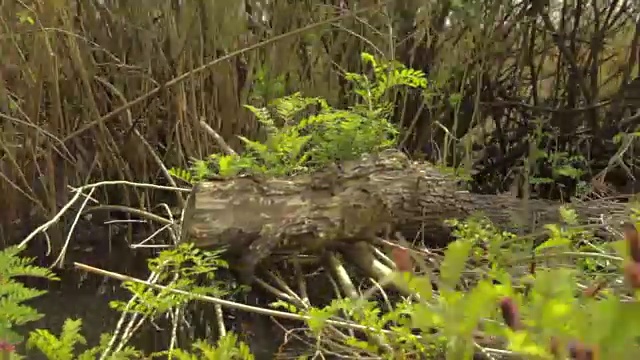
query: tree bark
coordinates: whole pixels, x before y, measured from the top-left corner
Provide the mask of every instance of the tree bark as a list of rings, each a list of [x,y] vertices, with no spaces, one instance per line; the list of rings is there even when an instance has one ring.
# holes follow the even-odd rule
[[[192,241],[199,247],[227,247],[230,253],[240,256],[242,266],[251,271],[256,264],[271,255],[274,250],[299,252],[331,249],[340,244],[371,239],[385,231],[395,230],[413,236],[420,230],[428,244],[443,245],[449,241],[450,231],[444,223],[446,219],[463,218],[480,211],[498,226],[508,230],[530,231],[533,225],[559,221],[559,203],[541,200],[529,200],[523,208],[523,200],[507,195],[479,195],[460,190],[455,179],[444,174],[429,164],[410,161],[404,154],[394,151],[386,151],[376,155],[365,156],[360,160],[329,168],[315,173],[283,178],[242,177],[198,183],[193,189],[184,212],[182,241]],[[612,214],[619,217],[623,216],[627,205],[601,201],[571,204],[584,221]]]

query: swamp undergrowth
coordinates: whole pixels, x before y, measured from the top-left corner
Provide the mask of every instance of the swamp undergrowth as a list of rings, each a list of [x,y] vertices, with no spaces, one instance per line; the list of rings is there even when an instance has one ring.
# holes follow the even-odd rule
[[[575,266],[570,254],[579,254],[575,244],[565,239],[575,237],[575,231],[563,225],[549,231],[549,240],[540,245],[532,264],[513,234],[499,231],[481,216],[462,221],[452,221],[457,239],[446,248],[436,270],[426,265],[425,256],[416,250],[399,248],[392,254],[398,269],[390,276],[406,285],[414,295],[393,301],[384,307],[374,299],[364,297],[335,299],[329,306],[302,309],[283,301],[272,302],[272,307],[305,316],[310,333],[317,338],[330,335],[327,320],[339,318],[366,328],[365,333],[377,335],[391,351],[364,339],[356,332],[341,341],[355,351],[385,359],[412,359],[428,354],[431,358],[470,359],[474,353],[485,352],[494,358],[507,353],[529,359],[633,359],[639,355],[640,319],[640,242],[635,226],[627,224],[624,240],[600,248],[609,257],[593,255],[596,262],[614,260],[619,271],[606,274]],[[215,269],[226,266],[217,253],[195,249],[190,245],[181,245],[150,261],[149,266],[158,276],[160,287],[142,286],[139,282],[125,281],[122,285],[133,294],[131,302],[113,302],[112,306],[125,313],[136,314],[149,321],[177,309],[181,309],[198,294],[224,298],[230,291],[214,277]],[[31,265],[31,259],[20,257],[17,248],[11,247],[0,252],[4,266],[0,267],[0,305],[2,309],[2,351],[12,359],[24,358],[15,353],[15,345],[22,340],[13,328],[43,316],[22,302],[45,292],[25,288],[15,277],[36,276],[56,280],[49,270]],[[50,359],[141,359],[141,352],[128,345],[131,334],[116,332],[104,335],[102,342],[79,354],[74,351],[77,344],[84,344],[81,319],[68,319],[57,336],[54,329],[38,329],[29,334],[26,343],[28,348],[40,351]],[[167,356],[174,359],[253,359],[248,347],[232,332],[216,340],[196,341],[190,351],[179,346],[146,356],[153,357]],[[203,275],[207,278],[207,287],[196,280]],[[323,349],[312,349],[306,359]],[[627,281],[620,284],[621,273]]]
[[[357,297],[339,297],[327,306],[300,306],[281,300],[272,303],[271,307],[295,315],[307,324],[307,335],[317,340],[301,358],[321,358],[326,352],[320,340],[329,337],[347,352],[365,357],[384,359],[411,359],[422,358],[471,359],[474,354],[494,359],[515,355],[527,359],[636,359],[640,353],[640,309],[638,293],[640,286],[640,241],[635,225],[627,225],[623,240],[609,244],[596,244],[590,231],[580,228],[576,215],[569,206],[561,209],[563,223],[546,225],[547,238],[542,244],[499,230],[481,216],[460,220],[450,220],[456,239],[440,254],[397,244],[389,253],[397,269],[383,282],[401,284],[412,294],[404,297],[396,296],[382,302],[375,295],[377,286]],[[19,247],[8,247],[0,253],[0,351],[7,359],[19,359],[15,345],[26,340],[27,348],[57,360],[166,358],[177,359],[253,359],[248,345],[233,331],[216,338],[197,340],[190,348],[179,344],[174,333],[169,348],[147,355],[130,345],[132,337],[144,324],[162,316],[180,314],[191,301],[228,297],[235,290],[216,277],[216,270],[227,266],[218,252],[201,250],[184,244],[163,252],[148,263],[154,281],[124,280],[122,286],[132,294],[129,302],[112,301],[111,306],[121,312],[127,326],[120,326],[83,352],[76,349],[87,342],[82,335],[82,319],[68,319],[61,329],[38,329],[22,339],[15,330],[18,326],[43,316],[23,302],[45,293],[21,285],[19,276],[36,276],[55,281],[53,272],[32,265],[32,259],[21,257]],[[347,109],[336,109],[322,99],[305,97],[299,93],[277,99],[262,107],[246,106],[262,125],[265,133],[262,141],[242,138],[246,148],[242,154],[214,154],[206,159],[194,161],[191,169],[171,169],[172,175],[194,183],[210,176],[234,176],[245,172],[281,176],[305,172],[394,146],[399,131],[389,121],[392,109],[391,94],[404,88],[427,89],[425,75],[394,62],[382,62],[365,53],[361,59],[372,68],[372,76],[347,73],[345,78],[352,83],[361,100]],[[348,330],[336,333],[335,320],[340,320]]]

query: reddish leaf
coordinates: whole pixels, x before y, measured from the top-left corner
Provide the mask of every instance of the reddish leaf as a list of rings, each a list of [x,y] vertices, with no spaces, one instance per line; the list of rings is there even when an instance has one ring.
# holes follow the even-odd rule
[[[628,284],[634,289],[640,289],[640,263],[631,262],[625,265],[624,272],[625,278]]]
[[[0,341],[0,353],[4,353],[6,354],[11,353],[15,351],[15,345],[5,341]]]
[[[518,311],[517,307],[514,302],[510,297],[506,297],[501,300],[500,305],[502,313],[503,318],[508,327],[514,330],[519,330],[522,328]]]
[[[627,242],[629,249],[629,254],[634,263],[640,263],[640,240],[637,229],[633,224],[628,223],[623,226],[624,236]]]
[[[395,264],[398,270],[402,272],[411,272],[413,269],[413,262],[410,254],[408,249],[404,248],[394,247],[392,251],[392,257]]]
[[[597,350],[584,344],[580,342],[572,342],[569,346],[569,358],[577,360],[594,360],[598,359],[598,354]]]

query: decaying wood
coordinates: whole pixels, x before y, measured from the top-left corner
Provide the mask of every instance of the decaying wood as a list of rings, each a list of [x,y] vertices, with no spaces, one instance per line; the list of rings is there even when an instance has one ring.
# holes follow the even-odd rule
[[[375,156],[365,156],[360,160],[311,174],[279,179],[264,179],[253,177],[241,177],[225,180],[203,182],[195,186],[185,210],[183,222],[183,241],[192,241],[200,247],[228,247],[231,253],[240,255],[244,267],[251,269],[275,250],[315,251],[333,248],[339,244],[370,239],[384,231],[413,229],[421,231],[429,241],[446,241],[450,231],[443,223],[445,219],[463,218],[480,211],[499,226],[514,229],[513,219],[519,217],[523,220],[518,226],[528,228],[537,219],[538,224],[558,221],[558,203],[529,199],[524,215],[522,200],[506,195],[479,195],[460,190],[455,181],[428,164],[410,161],[404,154],[394,151],[387,151]],[[625,206],[602,202],[573,204],[583,218],[595,218],[605,216],[613,210],[619,213]]]

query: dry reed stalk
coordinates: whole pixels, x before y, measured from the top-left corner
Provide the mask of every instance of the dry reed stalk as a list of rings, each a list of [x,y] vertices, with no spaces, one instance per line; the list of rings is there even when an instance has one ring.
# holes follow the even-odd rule
[[[215,150],[215,144],[198,124],[202,118],[233,147],[241,146],[235,135],[255,136],[258,130],[250,113],[241,107],[251,96],[251,80],[257,68],[264,65],[282,73],[300,73],[293,77],[301,88],[318,89],[327,96],[336,92],[321,84],[327,82],[327,74],[336,79],[339,74],[311,67],[320,64],[330,69],[332,60],[317,37],[303,69],[299,69],[303,62],[291,48],[300,47],[300,41],[294,38],[246,53],[235,62],[228,62],[162,91],[160,99],[143,101],[113,123],[98,126],[81,136],[69,138],[69,134],[122,105],[122,99],[134,99],[181,74],[187,73],[234,49],[245,47],[272,34],[247,35],[251,21],[241,20],[237,11],[237,1],[191,3],[180,9],[172,9],[170,1],[130,3],[112,1],[106,6],[93,2],[56,4],[49,2],[36,2],[27,9],[17,0],[2,8],[0,22],[9,36],[0,35],[0,47],[4,60],[17,64],[22,80],[5,87],[22,102],[11,122],[15,130],[3,125],[1,137],[23,138],[24,142],[10,157],[6,148],[2,149],[2,162],[7,168],[0,195],[18,209],[41,203],[37,212],[47,218],[58,211],[62,199],[68,197],[66,184],[78,185],[99,178],[157,182],[158,158],[170,166],[187,167],[190,157],[202,158]],[[322,9],[314,13],[292,11],[278,0],[275,7],[279,11],[273,18],[278,25],[276,33],[287,33],[311,22],[333,16],[335,11],[312,0],[299,5],[300,9]],[[160,201],[151,190],[133,192],[123,187],[117,190],[95,195],[103,201],[125,203],[134,206],[148,206]],[[131,133],[131,120],[153,149],[143,146]],[[57,142],[32,130],[39,128],[51,134]],[[28,16],[29,21],[18,21],[15,15],[20,12]],[[266,60],[269,53],[287,55]],[[102,84],[99,78],[112,85],[112,90]],[[334,44],[332,49],[340,49],[342,44]],[[58,139],[69,139],[62,146]],[[123,96],[114,96],[114,88]],[[15,198],[27,198],[23,203]]]

